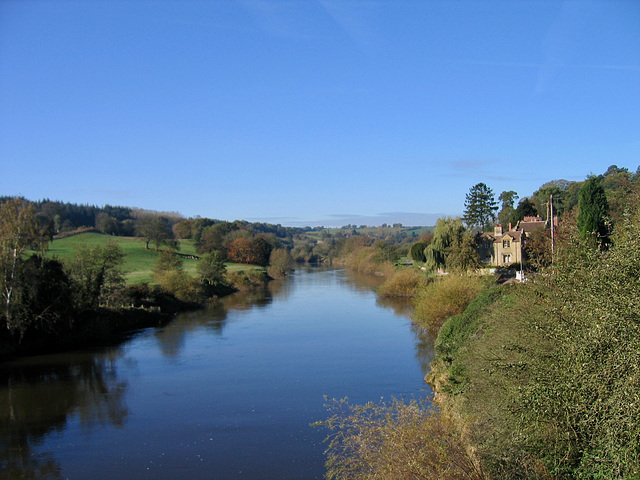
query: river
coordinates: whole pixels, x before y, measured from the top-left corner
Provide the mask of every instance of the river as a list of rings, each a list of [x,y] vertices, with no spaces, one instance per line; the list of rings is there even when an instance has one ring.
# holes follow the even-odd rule
[[[101,479],[323,479],[326,430],[309,424],[327,417],[324,396],[349,399],[356,404],[394,397],[423,397],[429,390],[423,380],[433,353],[432,342],[411,325],[407,303],[383,301],[372,291],[379,279],[339,269],[303,268],[284,280],[271,282],[268,288],[256,292],[235,294],[204,310],[182,314],[165,327],[134,332],[118,345],[50,355],[27,357],[0,364],[0,473],[2,478]]]

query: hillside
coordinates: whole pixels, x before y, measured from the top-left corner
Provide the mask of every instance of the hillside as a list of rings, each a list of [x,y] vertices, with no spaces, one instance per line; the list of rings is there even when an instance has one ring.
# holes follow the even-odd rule
[[[135,284],[146,283],[154,284],[153,272],[159,253],[153,249],[146,250],[143,239],[135,237],[118,237],[95,232],[89,232],[52,240],[46,255],[49,259],[55,257],[62,259],[72,258],[77,248],[100,246],[104,246],[111,242],[116,243],[126,255],[122,266],[127,282]],[[178,240],[179,247],[179,254],[184,255],[183,262],[184,271],[195,276],[198,260],[187,257],[197,255],[193,240],[187,240]],[[255,267],[230,263],[226,265],[228,271],[246,270],[260,267]]]

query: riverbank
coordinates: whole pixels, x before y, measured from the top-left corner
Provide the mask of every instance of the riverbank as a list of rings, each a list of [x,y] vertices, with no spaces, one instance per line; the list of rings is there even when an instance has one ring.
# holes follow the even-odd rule
[[[618,226],[614,245],[603,251],[572,239],[555,257],[553,270],[529,278],[528,282],[485,289],[461,314],[447,320],[438,333],[432,370],[427,379],[436,393],[435,398],[443,413],[452,419],[468,448],[478,460],[486,478],[513,479],[640,478],[640,438],[637,420],[640,416],[640,357],[638,304],[640,256],[640,222],[637,218]]]
[[[22,338],[11,335],[7,329],[2,329],[0,336],[0,361],[21,356],[51,353],[98,345],[104,346],[119,342],[125,339],[128,332],[147,328],[163,326],[170,322],[179,311],[202,308],[200,304],[184,304],[180,307],[175,303],[171,306],[168,302],[164,310],[159,306],[152,308],[132,308],[110,309],[102,308],[92,312],[87,312],[78,316],[72,323],[72,327],[61,332],[41,332],[31,333]]]

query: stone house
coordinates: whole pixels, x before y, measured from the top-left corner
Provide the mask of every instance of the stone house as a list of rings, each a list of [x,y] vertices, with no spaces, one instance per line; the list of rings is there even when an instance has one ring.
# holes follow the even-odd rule
[[[493,232],[487,232],[480,235],[478,239],[478,251],[481,261],[496,267],[507,266],[516,263],[522,264],[523,256],[523,246],[527,238],[536,230],[546,228],[546,223],[540,216],[527,216],[514,227],[510,224],[506,232],[502,225],[495,226]]]

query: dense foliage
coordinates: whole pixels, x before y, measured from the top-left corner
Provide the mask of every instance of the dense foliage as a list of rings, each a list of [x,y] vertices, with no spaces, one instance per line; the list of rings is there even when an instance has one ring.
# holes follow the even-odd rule
[[[591,243],[604,247],[609,243],[609,229],[607,223],[607,215],[609,207],[605,192],[598,177],[590,177],[580,189],[578,202],[579,212],[577,218],[578,228],[583,240],[590,240]]]
[[[611,249],[601,251],[584,244],[576,227],[571,227],[565,242],[559,249],[552,271],[536,277],[524,285],[489,289],[462,314],[447,321],[439,333],[432,380],[445,396],[444,406],[455,412],[470,433],[469,440],[478,453],[486,472],[493,478],[637,478],[640,474],[640,432],[637,420],[640,416],[640,316],[637,307],[640,295],[640,211],[629,215],[618,225]]]
[[[501,198],[515,221],[532,214],[550,215],[550,198],[553,194],[554,214],[561,216],[552,254],[548,232],[539,232],[526,246],[528,257],[540,271],[523,284],[482,286],[466,295],[455,291],[436,296],[435,288],[455,280],[463,291],[471,287],[472,277],[448,275],[443,281],[431,282],[417,291],[415,316],[417,321],[438,317],[445,322],[439,330],[429,380],[437,392],[438,415],[427,405],[410,404],[414,415],[406,415],[406,404],[352,406],[335,400],[330,406],[328,460],[329,478],[444,478],[457,453],[441,449],[445,439],[432,443],[442,432],[422,431],[422,448],[415,448],[412,439],[422,418],[427,422],[454,419],[443,432],[449,442],[459,440],[481,479],[547,479],[640,478],[640,310],[640,174],[611,166],[604,175],[582,182],[553,181],[542,186],[531,199],[523,199],[514,211],[510,191]],[[456,230],[447,220],[426,249],[425,263],[447,267]],[[611,234],[609,248],[593,248],[594,243],[584,239],[604,239],[597,222],[612,220],[604,233]],[[434,458],[439,467],[424,477],[425,457]],[[419,262],[421,245],[415,243],[410,256]],[[585,220],[578,220],[582,209],[584,217],[598,220],[585,230]],[[440,252],[440,262],[433,261]]]

